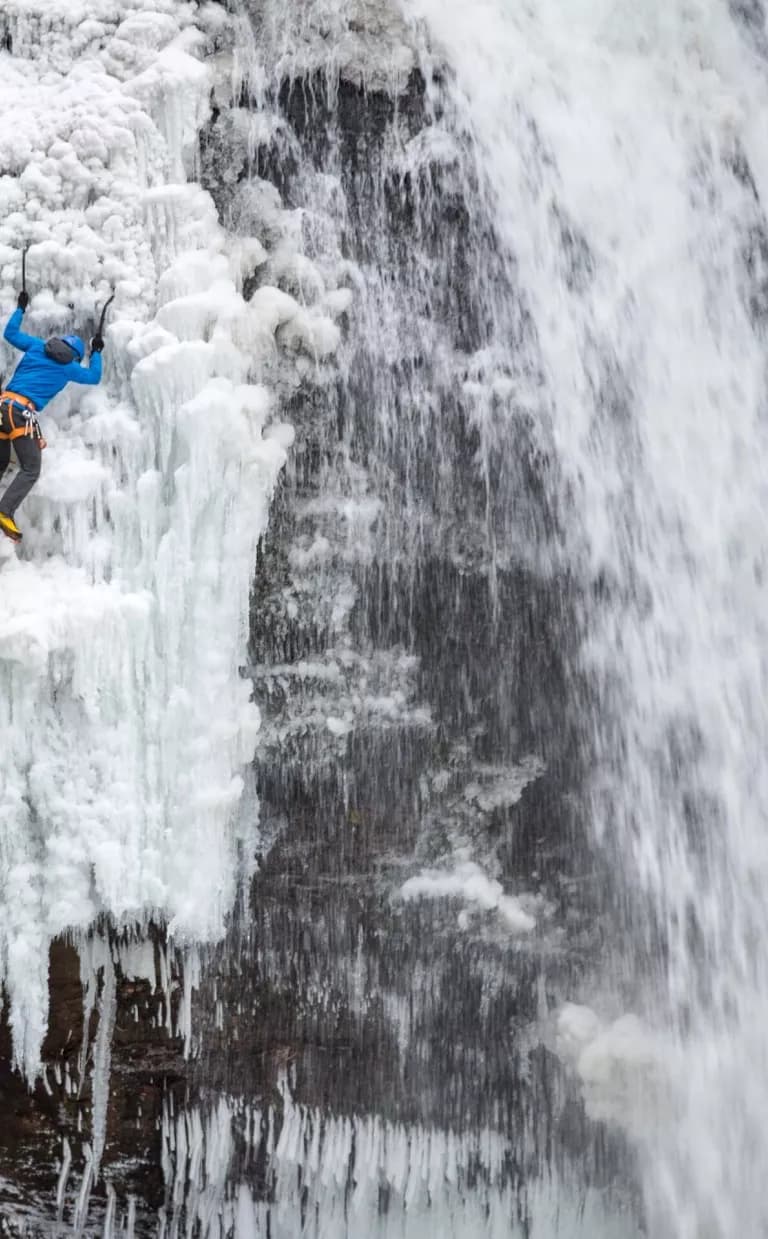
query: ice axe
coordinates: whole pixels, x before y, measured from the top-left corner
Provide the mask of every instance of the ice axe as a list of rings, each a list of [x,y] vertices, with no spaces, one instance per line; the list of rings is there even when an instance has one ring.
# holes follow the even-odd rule
[[[27,292],[26,281],[26,258],[30,245],[28,244],[22,249],[22,289],[18,297],[18,307],[25,313],[29,303],[29,296]]]
[[[105,323],[106,315],[109,307],[115,298],[115,292],[113,291],[108,299],[105,303],[101,313],[97,335],[102,335]]]
[[[93,341],[100,341],[103,348],[103,332],[105,324],[107,312],[111,304],[115,298],[115,292],[113,291],[103,307],[101,313],[97,331],[91,343],[91,351],[93,351]]]

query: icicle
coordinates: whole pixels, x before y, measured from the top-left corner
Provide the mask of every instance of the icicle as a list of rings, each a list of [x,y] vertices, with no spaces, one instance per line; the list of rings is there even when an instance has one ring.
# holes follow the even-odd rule
[[[124,1231],[124,1239],[137,1239],[135,1232],[136,1210],[136,1200],[134,1196],[130,1194],[128,1205],[128,1211],[126,1223]]]
[[[532,1181],[529,1187],[530,1214],[535,1220],[532,1232],[515,1223],[518,1185],[507,1179],[510,1145],[504,1134],[486,1128],[469,1136],[418,1125],[409,1130],[373,1115],[337,1118],[323,1111],[298,1107],[286,1096],[282,1118],[286,1139],[267,1143],[267,1172],[274,1177],[274,1195],[269,1207],[270,1233],[286,1238],[301,1233],[306,1208],[316,1214],[324,1233],[375,1233],[382,1239],[417,1239],[449,1233],[459,1239],[473,1239],[480,1233],[491,1239],[520,1239],[529,1234],[545,1239],[564,1233],[580,1239],[640,1239],[629,1223],[614,1228],[597,1192],[574,1195],[566,1184],[555,1179]],[[166,1162],[166,1189],[174,1207],[161,1223],[169,1236],[176,1234],[183,1218],[195,1218],[202,1234],[211,1239],[234,1226],[233,1239],[252,1239],[265,1225],[264,1215],[252,1197],[247,1180],[232,1180],[232,1126],[242,1104],[221,1098],[208,1111],[197,1107],[185,1117],[192,1152],[188,1161],[180,1142],[178,1155]],[[264,1119],[271,1131],[275,1115],[250,1106],[246,1128],[261,1133]],[[387,1189],[387,1214],[379,1213],[380,1190]],[[479,1181],[471,1193],[464,1189],[469,1173]]]
[[[93,1059],[92,1082],[92,1116],[93,1172],[94,1180],[98,1179],[105,1141],[110,1085],[111,1044],[117,1006],[117,997],[114,966],[110,955],[105,956],[102,991],[99,1003],[99,1023]]]
[[[66,1189],[70,1171],[72,1158],[70,1146],[66,1136],[62,1141],[62,1157],[60,1170],[57,1184],[56,1203],[57,1220],[60,1224],[62,1218],[66,1194]]]
[[[99,971],[105,969],[111,962],[108,943],[98,935],[82,938],[78,945],[80,979],[83,990],[83,1034],[78,1060],[78,1098],[86,1078],[89,1043],[90,1025],[98,991],[99,979]]]
[[[184,1055],[187,1059],[191,1054],[192,1043],[192,992],[199,985],[201,972],[199,952],[192,947],[185,955],[183,965],[183,996],[179,1007],[177,1023],[177,1035],[184,1037]]]
[[[93,1160],[90,1145],[86,1143],[83,1147],[85,1163],[80,1191],[76,1205],[73,1222],[73,1234],[78,1239],[82,1234],[87,1221],[87,1216],[93,1180]]]
[[[102,1239],[115,1239],[114,1227],[116,1212],[116,1194],[113,1185],[109,1181],[106,1185],[107,1199],[107,1207],[105,1213]]]

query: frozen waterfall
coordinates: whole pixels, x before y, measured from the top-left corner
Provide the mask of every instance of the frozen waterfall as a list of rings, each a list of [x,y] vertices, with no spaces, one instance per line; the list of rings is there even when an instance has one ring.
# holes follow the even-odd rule
[[[5,5],[2,95],[0,271],[5,305],[11,307],[25,243],[32,300],[25,322],[35,334],[94,322],[97,304],[116,288],[115,314],[107,338],[105,390],[62,397],[45,418],[49,443],[41,484],[24,509],[24,549],[3,551],[0,657],[3,762],[0,772],[0,965],[10,1004],[16,1059],[31,1077],[37,1072],[47,1009],[47,952],[53,936],[86,928],[102,913],[127,926],[159,915],[179,942],[218,936],[234,896],[239,847],[254,848],[237,817],[244,767],[251,759],[260,718],[238,669],[244,660],[251,572],[273,489],[293,432],[274,417],[271,390],[260,381],[274,360],[277,327],[293,324],[295,349],[315,353],[313,330],[335,331],[331,319],[310,315],[285,293],[263,287],[257,301],[243,301],[242,281],[264,257],[258,239],[228,239],[207,196],[194,182],[196,133],[207,117],[215,74],[202,56],[226,16],[214,5],[197,14],[186,4],[69,5],[25,2]]]

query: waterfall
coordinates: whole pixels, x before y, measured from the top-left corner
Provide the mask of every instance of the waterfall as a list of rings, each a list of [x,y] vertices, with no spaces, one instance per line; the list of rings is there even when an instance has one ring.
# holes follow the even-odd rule
[[[0,549],[0,966],[17,1068],[58,1106],[51,1198],[13,1188],[13,1219],[40,1218],[79,1235],[416,1235],[720,1239],[764,1230],[762,1117],[768,1102],[765,1028],[763,549],[768,158],[763,154],[768,39],[762,7],[710,0],[512,4],[505,0],[237,0],[225,7],[172,0],[7,0],[1,18],[0,128],[0,290],[9,311],[28,244],[29,331],[92,330],[114,286],[102,388],[62,396],[47,417],[43,480],[23,508],[24,544]],[[82,1031],[58,1028],[47,1031],[49,951],[78,947]],[[0,1141],[0,1206],[7,1176]]]
[[[760,135],[767,105],[763,8],[716,5],[538,5],[530,11],[492,3],[470,9],[418,2],[413,7],[453,71],[451,90],[460,98],[496,226],[515,256],[520,290],[535,324],[547,410],[562,480],[566,546],[584,588],[583,639],[578,659],[594,680],[596,701],[583,701],[583,725],[596,731],[590,802],[595,833],[613,857],[626,891],[625,948],[604,962],[647,1024],[616,1044],[583,1050],[584,1082],[608,1091],[615,1071],[619,1116],[642,1146],[649,1230],[656,1234],[725,1236],[764,1229],[767,1213],[759,1184],[766,1150],[758,1129],[768,1086],[764,1042],[766,979],[764,753],[768,718],[764,705],[765,319],[766,158]],[[622,1093],[621,1059],[635,1086]]]

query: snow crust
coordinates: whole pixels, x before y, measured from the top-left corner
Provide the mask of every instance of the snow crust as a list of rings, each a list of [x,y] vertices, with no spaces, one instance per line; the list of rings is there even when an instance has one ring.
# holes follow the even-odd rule
[[[272,490],[292,439],[292,429],[275,420],[275,399],[264,380],[279,350],[316,357],[337,347],[339,302],[311,309],[277,288],[262,287],[250,302],[242,300],[242,279],[267,253],[257,236],[227,236],[209,196],[194,183],[197,132],[208,116],[215,75],[209,43],[230,18],[217,4],[191,5],[175,0],[5,0],[0,29],[12,51],[0,51],[0,310],[10,313],[20,281],[21,247],[30,243],[27,266],[32,301],[24,325],[36,334],[75,329],[88,336],[112,287],[118,292],[106,336],[105,382],[98,390],[65,392],[46,410],[43,478],[18,515],[25,535],[22,549],[0,548],[0,973],[9,997],[16,1060],[31,1077],[37,1071],[47,1009],[48,941],[63,930],[85,930],[101,911],[126,924],[161,915],[179,943],[218,936],[235,890],[239,851],[253,841],[255,821],[241,821],[242,769],[252,756],[260,719],[238,670],[244,661],[251,573]],[[112,998],[103,992],[100,1002],[109,1022]],[[14,359],[3,345],[6,374]],[[101,1047],[99,1071],[109,1067]]]

